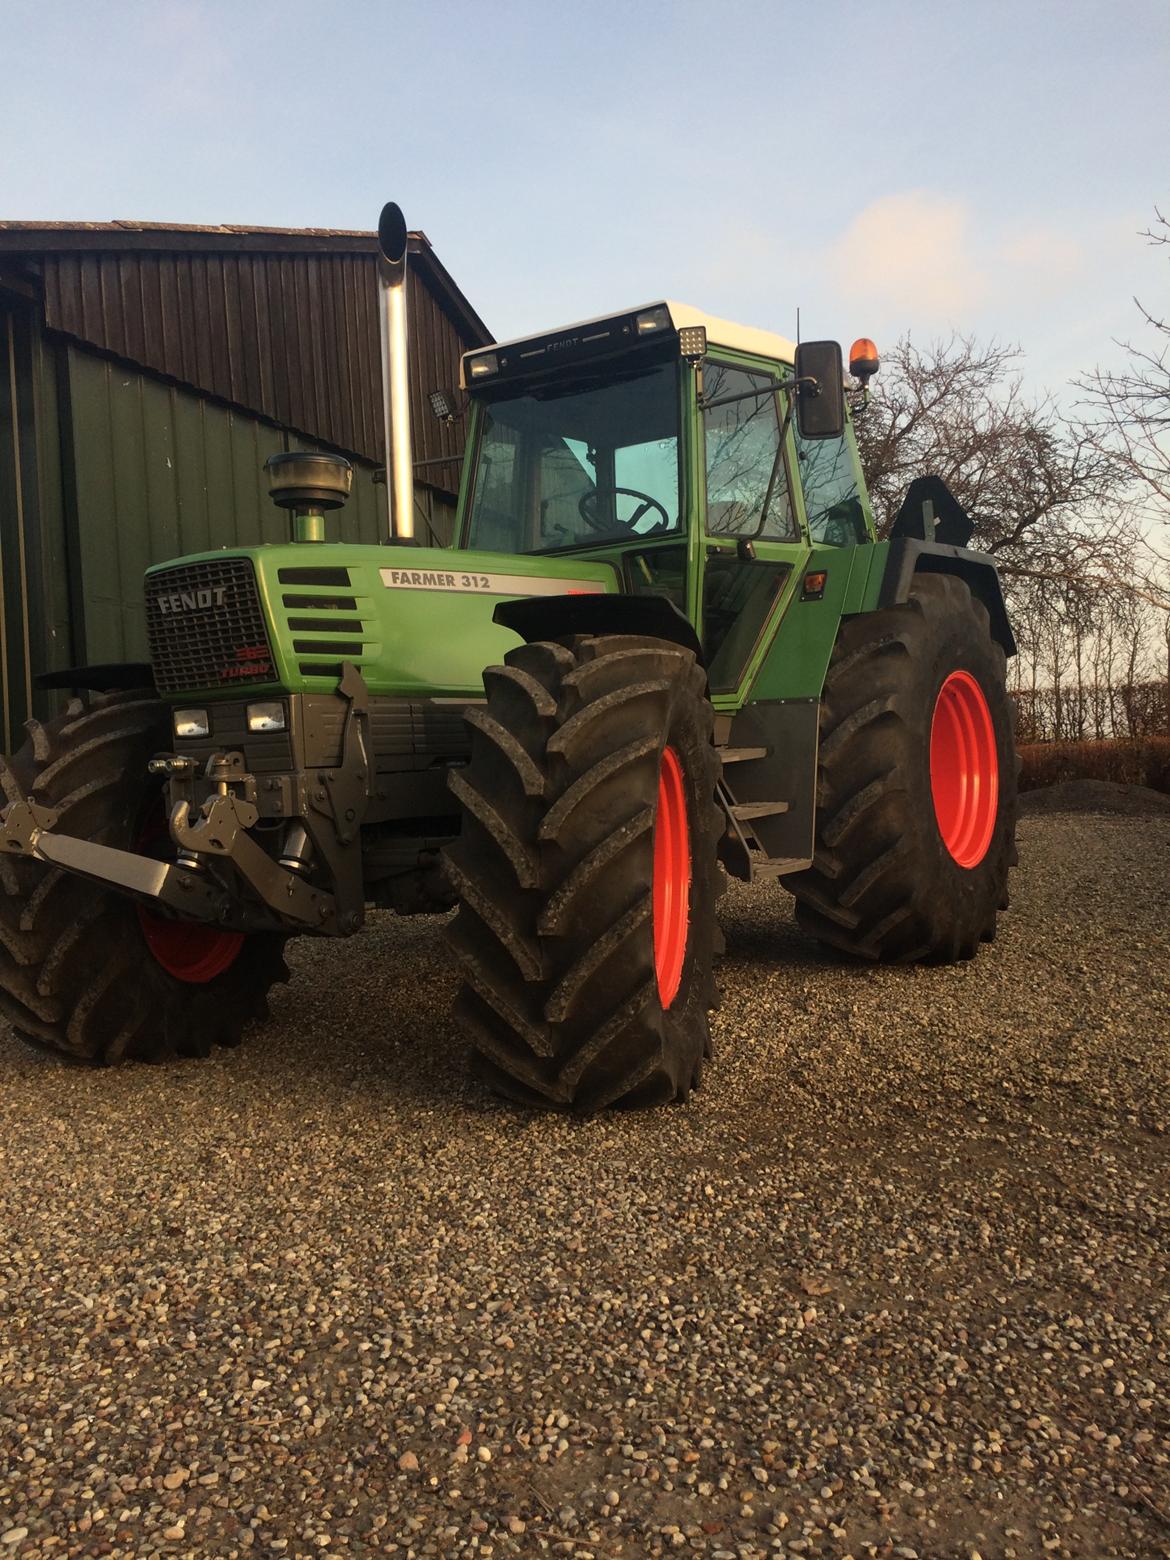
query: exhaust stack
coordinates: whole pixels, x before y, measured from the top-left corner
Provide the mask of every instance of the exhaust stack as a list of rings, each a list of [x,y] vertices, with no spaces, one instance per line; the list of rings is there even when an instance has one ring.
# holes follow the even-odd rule
[[[413,467],[410,422],[406,288],[408,238],[405,220],[399,206],[391,201],[383,207],[378,224],[379,260],[379,317],[383,390],[389,536],[392,541],[414,541]]]

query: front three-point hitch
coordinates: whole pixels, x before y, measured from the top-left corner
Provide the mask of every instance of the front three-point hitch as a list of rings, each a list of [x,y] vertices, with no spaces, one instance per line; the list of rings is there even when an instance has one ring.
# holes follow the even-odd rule
[[[169,832],[175,848],[174,862],[53,832],[59,818],[56,810],[25,799],[12,804],[0,822],[0,852],[48,863],[169,909],[187,919],[212,922],[237,931],[312,929],[328,933],[338,931],[338,907],[333,894],[312,886],[300,872],[271,857],[249,832],[259,822],[255,778],[245,770],[242,753],[213,754],[200,776],[195,761],[182,755],[161,754],[148,765],[151,774],[165,778],[169,792]],[[209,783],[213,789],[200,802],[197,796]]]

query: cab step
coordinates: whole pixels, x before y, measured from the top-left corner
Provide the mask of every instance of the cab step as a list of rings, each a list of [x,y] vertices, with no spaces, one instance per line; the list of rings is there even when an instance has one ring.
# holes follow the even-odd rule
[[[724,747],[716,749],[723,765],[754,760],[767,757],[770,751],[768,747]]]
[[[790,802],[773,800],[744,803],[733,803],[731,810],[734,817],[741,822],[785,813],[790,810]]]

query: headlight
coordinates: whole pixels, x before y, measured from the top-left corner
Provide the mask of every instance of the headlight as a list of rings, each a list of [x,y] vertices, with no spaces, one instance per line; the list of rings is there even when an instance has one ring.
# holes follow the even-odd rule
[[[208,712],[204,709],[184,709],[173,711],[173,726],[175,737],[179,739],[203,738],[209,736],[210,728]]]
[[[496,373],[498,369],[498,356],[493,353],[487,353],[470,359],[468,368],[469,376],[472,380],[487,377]]]
[[[286,711],[282,701],[254,703],[246,707],[247,730],[252,733],[274,732],[286,730]]]
[[[671,318],[668,310],[664,307],[659,307],[651,310],[644,311],[635,317],[635,325],[637,334],[641,336],[669,329],[671,325]]]

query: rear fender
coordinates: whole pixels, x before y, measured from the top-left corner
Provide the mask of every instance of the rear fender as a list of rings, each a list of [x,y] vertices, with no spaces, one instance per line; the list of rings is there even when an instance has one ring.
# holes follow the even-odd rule
[[[1008,616],[998,572],[994,561],[990,556],[962,547],[897,535],[889,540],[887,560],[878,600],[878,608],[899,604],[909,599],[915,575],[919,573],[938,573],[951,574],[965,581],[975,597],[988,610],[992,635],[1008,656],[1015,655],[1017,647]]]
[[[87,691],[100,692],[120,690],[153,689],[155,685],[153,669],[149,663],[107,663],[56,670],[39,674],[35,679],[36,686],[43,690]]]

